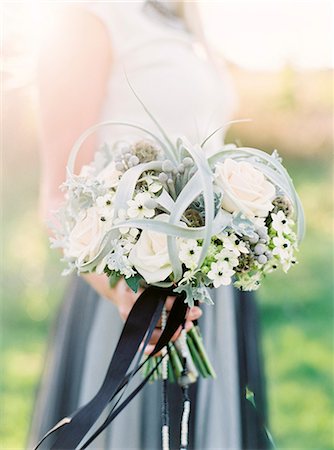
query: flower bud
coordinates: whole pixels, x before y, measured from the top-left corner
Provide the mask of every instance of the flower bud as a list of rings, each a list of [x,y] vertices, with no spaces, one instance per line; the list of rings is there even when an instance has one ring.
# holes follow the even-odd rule
[[[264,264],[268,261],[267,257],[263,254],[259,255],[257,259],[260,264]]]
[[[184,164],[180,163],[177,169],[179,170],[177,171],[181,174],[184,173],[185,168]]]
[[[124,155],[128,153],[129,152],[129,148],[125,146],[121,148],[121,153]]]
[[[139,158],[137,156],[133,155],[132,155],[129,160],[129,164],[130,163],[133,165],[131,166],[135,166],[139,164]]]
[[[171,172],[173,169],[173,165],[171,161],[169,160],[165,160],[164,162],[163,160],[162,167],[162,171],[167,172]]]
[[[268,249],[265,253],[266,256],[268,260],[272,258],[272,256],[273,256],[271,251],[269,250]]]
[[[184,167],[192,167],[194,164],[194,162],[192,158],[190,157],[186,157],[183,159],[183,163]]]
[[[115,166],[116,170],[121,171],[125,170],[124,169],[124,166],[122,162],[116,162]]]
[[[253,233],[255,234],[253,235],[249,238],[250,245],[251,244],[257,244],[259,240],[259,238],[258,234]]]
[[[164,184],[165,183],[166,183],[168,179],[168,175],[166,173],[162,172],[161,172],[158,177],[159,181]]]
[[[266,228],[262,227],[263,228],[259,228],[257,231],[258,234],[261,239],[267,239],[267,232]]]
[[[264,254],[264,253],[267,249],[265,245],[261,244],[257,244],[254,249],[254,253],[257,255],[261,255]]]

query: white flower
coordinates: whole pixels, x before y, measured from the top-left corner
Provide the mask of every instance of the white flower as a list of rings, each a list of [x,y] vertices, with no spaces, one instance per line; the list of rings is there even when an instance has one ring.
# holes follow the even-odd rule
[[[141,178],[141,180],[146,182],[147,186],[147,189],[149,193],[156,194],[161,191],[162,187],[162,184],[158,181],[158,177],[155,177],[149,174]]]
[[[106,266],[109,270],[119,272],[127,278],[128,278],[136,274],[132,267],[126,255],[126,251],[122,244],[118,240],[114,240],[111,244],[112,245],[112,249],[103,259],[96,268],[96,273],[100,274],[104,272]]]
[[[172,272],[172,266],[169,257],[167,242],[167,237],[165,234],[159,233],[149,230],[143,230],[138,240],[132,249],[129,255],[129,261],[145,279],[147,283],[154,283],[165,280]],[[169,217],[167,214],[160,214],[153,219],[167,221]]]
[[[105,218],[108,221],[112,220],[114,213],[113,205],[114,197],[115,196],[110,193],[97,197],[96,200],[96,205],[98,209],[100,216]]]
[[[283,234],[283,233],[288,235],[291,231],[291,228],[290,228],[292,221],[286,217],[283,211],[278,211],[278,213],[277,214],[271,213],[272,223],[271,225],[274,230],[278,232],[278,234]]]
[[[231,250],[227,248],[223,248],[216,256],[216,258],[218,262],[222,262],[224,261],[228,264],[230,268],[236,267],[238,265],[239,261],[235,251]]]
[[[291,249],[292,244],[291,241],[282,236],[277,236],[272,239],[274,246],[273,252],[272,250],[273,255],[277,255],[281,260],[286,259],[290,256],[292,248]]]
[[[135,228],[129,228],[127,232],[122,234],[122,239],[121,241],[123,246],[126,253],[127,254],[131,251],[135,243],[139,233],[139,230]]]
[[[103,239],[108,229],[108,225],[106,221],[102,221],[98,209],[95,207],[91,207],[82,213],[69,235],[68,241],[68,245],[65,251],[65,257],[76,258],[78,266],[94,258],[98,254]]]
[[[263,267],[262,269],[263,273],[268,274],[273,272],[278,269],[279,265],[279,259],[276,257],[272,257]]]
[[[192,269],[196,268],[198,263],[201,252],[201,248],[198,243],[195,239],[183,239],[180,241],[179,252],[179,257],[180,261],[184,263],[187,268]]]
[[[291,241],[283,236],[278,236],[273,238],[273,243],[276,247],[272,250],[272,254],[276,256],[279,260],[285,273],[289,270],[292,264],[296,264],[298,262],[294,256],[294,252],[297,251],[297,247],[296,243]]]
[[[149,193],[145,192],[141,192],[136,195],[134,199],[127,202],[129,207],[127,213],[130,218],[152,218],[155,214],[155,209],[145,206],[150,203],[152,199]]]
[[[242,253],[249,253],[248,249],[244,241],[243,241],[237,236],[233,234],[229,235],[222,238],[223,243],[223,247],[233,252],[237,256],[238,256]]]
[[[122,175],[122,172],[118,171],[115,166],[115,162],[111,161],[97,176],[97,180],[104,183],[105,187],[110,188],[116,187],[117,186]]]
[[[94,172],[94,167],[91,165],[83,165],[80,171],[80,172],[79,176],[81,177],[88,178],[92,176],[93,176]]]
[[[294,258],[292,254],[288,256],[280,261],[281,263],[282,268],[285,273],[287,273],[291,267],[292,265],[297,263],[296,259]]]
[[[198,271],[194,270],[188,270],[184,272],[183,277],[180,282],[179,284],[188,284],[192,282],[195,278],[195,276]]]
[[[211,265],[211,269],[208,273],[208,276],[213,282],[214,287],[217,288],[222,285],[229,285],[231,282],[231,277],[234,275],[235,271],[230,269],[230,267],[228,263],[224,262],[216,262],[218,263],[213,262]]]
[[[253,275],[249,275],[248,273],[238,275],[238,279],[239,280],[235,281],[234,286],[244,291],[250,291],[257,290],[260,286],[260,284],[262,277],[260,270]]]
[[[275,196],[275,188],[273,184],[268,181],[262,172],[255,168],[249,163],[244,161],[238,162],[231,159],[227,159],[222,163],[216,163],[216,183],[223,191],[222,206],[227,212],[232,212],[240,211],[249,217],[259,216],[260,217],[266,217],[273,208],[272,201]]]

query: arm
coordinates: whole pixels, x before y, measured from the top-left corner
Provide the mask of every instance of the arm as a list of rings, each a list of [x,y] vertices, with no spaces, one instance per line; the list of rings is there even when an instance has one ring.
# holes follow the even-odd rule
[[[38,83],[40,102],[41,128],[41,156],[42,166],[41,189],[41,206],[42,218],[47,219],[49,212],[57,208],[63,199],[59,186],[65,179],[65,169],[70,150],[76,140],[84,130],[98,121],[105,97],[110,68],[112,64],[112,51],[108,34],[102,23],[93,15],[79,8],[72,7],[60,10],[55,29],[46,40],[40,56]],[[121,317],[125,320],[139,294],[133,293],[122,279],[115,288],[111,289],[106,275],[88,274],[84,278],[101,296],[112,301],[117,307]],[[94,137],[85,142],[75,171],[79,172],[81,166],[92,159],[96,143]],[[199,317],[201,313],[200,308],[193,308],[188,317],[187,327],[191,327],[191,321]],[[152,336],[151,345],[156,342],[161,332],[158,328]],[[167,305],[169,310],[174,300],[171,296]]]
[[[53,28],[46,37],[40,56],[38,71],[38,84],[41,125],[41,158],[42,168],[41,191],[41,208],[42,216],[46,219],[50,211],[58,206],[62,199],[62,194],[59,189],[59,185],[65,180],[65,168],[70,150],[76,140],[85,129],[98,121],[106,91],[108,77],[112,59],[109,37],[103,25],[95,16],[84,10],[66,7],[59,10]],[[76,170],[80,169],[79,166],[91,160],[94,150],[95,136],[85,143]]]
[[[77,139],[83,131],[98,121],[105,97],[110,68],[112,64],[112,51],[107,31],[97,17],[82,9],[65,7],[59,10],[53,29],[46,38],[39,58],[38,75],[38,83],[41,129],[41,160],[42,170],[40,196],[41,215],[46,221],[51,211],[57,208],[64,198],[59,186],[65,179],[65,169],[70,150]],[[125,318],[127,312],[135,300],[135,296],[122,284],[113,292],[109,287],[107,277],[90,274],[85,278],[99,294],[108,299],[112,299],[121,309],[120,313]],[[80,167],[92,159],[96,143],[94,135],[85,142],[80,155],[76,171],[80,171]]]

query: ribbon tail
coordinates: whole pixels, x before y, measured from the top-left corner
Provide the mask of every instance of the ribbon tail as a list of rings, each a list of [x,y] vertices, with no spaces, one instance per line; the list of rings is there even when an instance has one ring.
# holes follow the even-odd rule
[[[141,365],[140,360],[145,347],[141,351],[134,369],[127,375],[127,371],[135,357],[142,341],[148,342],[160,317],[162,309],[168,295],[173,295],[172,291],[150,285],[139,297],[130,312],[111,360],[104,380],[98,392],[89,403],[80,408],[70,416],[63,419],[48,432],[36,446],[34,450],[38,449],[44,440],[54,433],[59,432],[56,440],[49,448],[53,450],[69,450],[76,448],[92,427],[110,402],[121,390],[127,386]],[[153,351],[149,356],[148,359],[163,348],[169,341],[179,326],[184,321],[187,309],[187,305],[181,300],[182,296],[178,295],[169,316],[168,323]],[[113,407],[112,420],[131,400],[144,386],[145,382],[139,386],[116,408],[124,392]]]
[[[70,417],[66,417],[62,419],[57,423],[57,424],[46,433],[36,445],[33,449],[33,450],[37,450],[44,441],[55,432],[65,425],[71,422],[72,419]]]

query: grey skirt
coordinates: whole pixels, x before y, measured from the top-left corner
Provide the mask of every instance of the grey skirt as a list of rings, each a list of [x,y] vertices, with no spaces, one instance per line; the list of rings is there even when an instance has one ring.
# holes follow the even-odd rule
[[[263,426],[266,414],[264,381],[259,344],[258,319],[254,297],[226,287],[212,291],[215,306],[203,306],[204,313],[200,320],[200,326],[205,344],[217,374],[217,379],[200,379],[191,389],[192,410],[191,415],[189,448],[198,450],[211,449],[264,449],[268,448]],[[38,391],[28,439],[28,448],[32,448],[45,433],[62,418],[69,414],[90,400],[100,387],[123,326],[116,309],[112,303],[100,297],[80,278],[73,278],[51,333],[44,370]],[[161,385],[159,381],[146,386],[101,435],[90,445],[90,449],[113,450],[120,449],[157,450],[161,448]],[[181,393],[178,385],[170,385],[169,390],[171,433],[171,449],[179,449],[181,404]],[[257,412],[245,398],[246,385],[255,393]],[[50,440],[42,448],[49,448]]]

